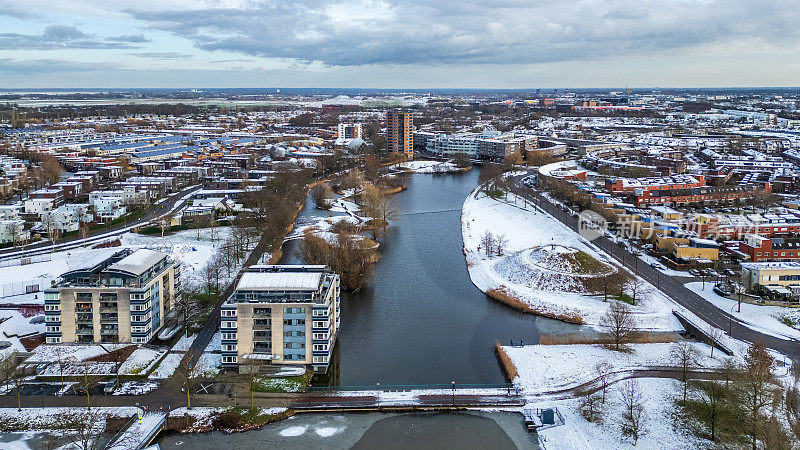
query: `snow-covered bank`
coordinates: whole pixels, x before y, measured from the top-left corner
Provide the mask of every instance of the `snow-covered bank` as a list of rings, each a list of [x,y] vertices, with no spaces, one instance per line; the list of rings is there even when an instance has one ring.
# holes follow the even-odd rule
[[[781,322],[780,318],[787,317],[793,319],[795,323],[800,323],[800,309],[795,309],[777,306],[763,306],[746,303],[741,303],[741,312],[737,312],[738,308],[738,302],[730,298],[724,297],[713,292],[713,282],[691,282],[684,285],[689,289],[702,297],[720,309],[731,314],[747,327],[759,332],[782,338],[795,339],[800,339],[800,331]]]
[[[448,173],[461,172],[465,170],[457,167],[456,165],[450,162],[432,161],[409,161],[404,163],[395,164],[390,168],[415,173]]]
[[[673,343],[649,343],[645,344],[627,344],[629,351],[623,352],[610,350],[601,345],[572,344],[568,345],[531,345],[520,347],[502,346],[517,370],[519,376],[514,381],[520,385],[527,396],[537,396],[573,388],[596,379],[597,375],[596,368],[599,363],[606,362],[612,366],[611,372],[621,373],[632,370],[653,367],[674,366],[670,354]],[[728,357],[716,349],[711,359],[711,347],[705,344],[691,342],[698,352],[697,366],[707,368],[720,367]]]
[[[604,266],[620,267],[618,263],[554,218],[510,193],[507,201],[497,200],[476,191],[465,199],[462,209],[462,230],[466,259],[471,280],[481,291],[502,290],[531,306],[534,310],[546,312],[550,317],[579,315],[587,325],[597,327],[601,317],[608,311],[609,303],[603,301],[602,297],[589,295],[576,287],[559,282],[560,277],[554,276],[564,271],[557,267],[542,267],[540,256],[530,254],[532,248],[555,245],[586,253]],[[661,331],[683,330],[672,314],[672,309],[681,309],[653,287],[643,282],[647,287],[647,299],[631,309],[636,317],[637,326],[642,330]],[[503,236],[507,241],[503,256],[488,256],[480,249],[482,237],[487,230],[495,236]]]
[[[580,412],[581,399],[576,398],[529,404],[528,407],[546,408],[555,406],[566,420],[564,425],[538,431],[539,437],[546,450],[613,449],[691,449],[708,447],[711,443],[695,436],[691,433],[674,425],[675,400],[676,392],[680,387],[680,381],[669,379],[645,378],[637,380],[644,402],[645,418],[644,423],[644,432],[634,447],[631,439],[624,436],[621,430],[623,405],[616,385],[609,388],[606,405],[601,405],[602,413],[602,421],[588,422]]]

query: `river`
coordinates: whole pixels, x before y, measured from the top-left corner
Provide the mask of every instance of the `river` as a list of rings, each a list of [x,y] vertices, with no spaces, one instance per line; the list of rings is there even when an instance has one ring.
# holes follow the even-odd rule
[[[396,195],[401,214],[391,225],[386,236],[379,240],[381,256],[367,289],[356,294],[342,293],[342,325],[328,378],[318,378],[315,383],[347,386],[383,384],[402,385],[447,384],[451,382],[477,384],[505,382],[504,375],[493,353],[494,341],[536,343],[540,332],[560,333],[577,331],[579,327],[520,312],[488,298],[471,283],[462,251],[460,211],[465,198],[477,186],[478,169],[462,174],[412,174],[407,179],[408,189]],[[328,216],[328,212],[317,210],[312,201],[308,200],[297,220],[301,223]],[[282,264],[302,263],[296,257],[298,240],[285,243]]]

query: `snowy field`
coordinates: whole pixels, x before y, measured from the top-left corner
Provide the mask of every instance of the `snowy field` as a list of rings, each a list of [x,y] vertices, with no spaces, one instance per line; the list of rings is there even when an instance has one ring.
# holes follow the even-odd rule
[[[181,337],[177,343],[172,347],[171,352],[185,352],[189,350],[194,341],[197,336],[196,334],[191,334],[187,337],[184,332],[183,334],[182,332]]]
[[[0,340],[9,342],[11,346],[0,351],[0,358],[5,358],[5,356],[14,351],[25,352],[26,350],[20,342],[20,338],[41,333],[44,333],[46,326],[44,322],[38,323],[31,323],[32,320],[36,322],[44,317],[41,313],[30,317],[25,317],[20,311],[14,310],[0,310]]]
[[[454,172],[459,170],[453,163],[436,161],[410,161],[403,163],[395,164],[390,168],[416,173],[439,173]]]
[[[602,407],[602,422],[589,422],[579,413],[580,399],[570,399],[528,404],[528,407],[543,408],[555,406],[564,417],[566,424],[537,432],[546,450],[621,449],[694,449],[710,447],[710,442],[696,437],[688,431],[675,427],[672,415],[675,410],[675,399],[680,388],[680,381],[668,379],[645,378],[636,380],[643,394],[645,415],[644,433],[639,439],[635,446],[630,438],[623,436],[621,428],[623,406],[619,394],[619,383],[610,386],[607,392],[607,402]]]
[[[467,263],[471,279],[478,288],[485,292],[492,289],[503,289],[537,309],[557,314],[569,314],[581,316],[587,325],[597,327],[601,317],[608,311],[609,303],[604,302],[601,296],[585,295],[555,281],[560,277],[541,276],[547,283],[533,283],[530,276],[520,276],[521,271],[542,271],[541,267],[533,267],[529,250],[533,247],[553,245],[568,247],[585,252],[604,264],[619,267],[618,263],[554,218],[511,194],[506,202],[498,200],[474,192],[465,200],[462,211],[462,230]],[[673,309],[682,309],[646,282],[647,299],[631,308],[636,318],[637,327],[642,330],[659,331],[683,330],[672,314]],[[497,236],[503,236],[508,240],[505,255],[489,257],[477,249],[481,244],[481,237],[487,229]],[[552,274],[560,272],[557,267],[544,268]]]
[[[204,352],[198,359],[196,365],[192,371],[192,376],[202,378],[209,377],[213,377],[219,374],[221,370],[221,354],[217,353]]]
[[[788,308],[777,306],[763,306],[746,303],[741,303],[741,312],[737,312],[738,301],[713,293],[713,282],[706,282],[704,288],[702,282],[692,282],[684,285],[689,289],[702,297],[720,309],[733,315],[744,325],[759,332],[783,338],[800,339],[800,331],[781,322],[780,318],[786,316],[793,318],[797,324],[800,320],[800,308]]]
[[[134,375],[147,373],[153,365],[157,363],[162,356],[167,352],[163,351],[160,351],[145,347],[139,347],[130,355],[120,367],[120,373],[123,374]]]
[[[503,350],[507,353],[518,372],[518,378],[514,381],[523,388],[525,394],[529,396],[546,395],[553,392],[575,387],[581,384],[594,380],[597,376],[595,368],[599,362],[609,362],[613,368],[612,372],[618,373],[640,368],[659,366],[674,366],[670,354],[673,343],[650,343],[646,344],[628,344],[629,352],[620,352],[607,349],[601,345],[574,344],[570,345],[532,345],[520,347],[502,346]],[[728,357],[718,350],[713,351],[715,357],[711,358],[711,347],[705,344],[690,342],[699,353],[698,365],[707,368],[720,367]]]
[[[48,287],[51,280],[58,278],[61,274],[82,265],[87,261],[109,256],[125,247],[136,249],[146,248],[166,253],[182,264],[182,279],[185,285],[202,282],[201,270],[213,256],[218,248],[230,234],[230,227],[218,227],[213,229],[201,229],[198,236],[197,230],[184,230],[162,238],[158,235],[148,236],[128,232],[121,236],[121,247],[96,249],[82,248],[53,253],[50,260],[26,265],[11,266],[0,269],[0,285],[22,282],[27,284],[45,283]],[[29,304],[44,304],[43,293],[34,293],[1,297],[0,303]]]
[[[169,353],[162,361],[154,371],[147,377],[152,380],[161,380],[169,378],[172,376],[184,357],[184,353]]]

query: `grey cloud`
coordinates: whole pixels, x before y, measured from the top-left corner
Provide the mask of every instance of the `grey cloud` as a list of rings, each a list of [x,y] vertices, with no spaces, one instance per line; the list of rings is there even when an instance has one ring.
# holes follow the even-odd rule
[[[710,0],[701,2],[664,0],[611,0],[587,2],[578,0],[505,0],[493,2],[446,0],[391,0],[387,3],[365,0],[333,15],[334,8],[347,8],[339,2],[274,0],[269,2],[254,2],[251,7],[240,9],[226,8],[156,11],[128,11],[133,17],[149,24],[152,28],[167,31],[191,40],[200,49],[236,52],[248,55],[322,62],[327,65],[500,63],[507,64],[597,59],[606,56],[665,51],[737,39],[755,43],[764,42],[786,46],[798,46],[800,11],[793,0]]]
[[[0,16],[4,16],[13,17],[20,19],[27,19],[31,18],[36,17],[36,15],[18,6],[7,4],[0,4]]]
[[[137,35],[127,35],[115,36],[107,38],[106,40],[114,42],[141,43],[150,42],[151,40],[147,38],[142,34]]]
[[[41,34],[0,33],[0,50],[46,50],[69,49],[119,49],[136,48],[129,43],[142,41],[113,41],[88,35],[73,26],[52,25],[46,27]]]
[[[18,60],[7,58],[0,58],[0,74],[22,75],[43,74],[55,74],[75,72],[85,72],[109,70],[117,68],[117,65],[106,63],[90,63],[48,59],[24,60]]]
[[[154,59],[173,60],[181,60],[190,59],[191,55],[175,52],[133,52],[127,54],[129,55],[144,58]]]

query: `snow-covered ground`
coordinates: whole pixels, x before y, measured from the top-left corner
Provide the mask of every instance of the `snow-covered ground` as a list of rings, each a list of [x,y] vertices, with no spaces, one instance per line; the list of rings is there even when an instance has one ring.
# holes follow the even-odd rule
[[[112,351],[126,347],[132,344],[78,344],[46,345],[39,346],[33,350],[32,354],[25,362],[31,364],[48,363],[58,361],[59,359],[67,361],[84,361],[99,356],[104,355]]]
[[[161,380],[169,378],[173,375],[175,371],[184,357],[184,353],[169,353],[162,361],[154,371],[147,377],[152,380]]]
[[[390,167],[395,169],[407,171],[414,173],[438,173],[453,172],[459,170],[452,162],[428,161],[410,161],[408,162],[396,164]]]
[[[161,357],[167,352],[145,347],[139,347],[128,357],[120,367],[120,374],[142,374],[147,373],[152,365],[156,364]]]
[[[20,311],[14,310],[0,310],[0,340],[10,342],[11,346],[0,351],[0,359],[10,352],[17,351],[23,352],[26,351],[24,347],[20,342],[20,338],[44,332],[46,327],[45,322],[37,323],[31,323],[31,321],[39,321],[44,315],[37,315],[30,317],[26,317]]]
[[[205,352],[198,358],[196,365],[192,371],[193,377],[197,377],[201,378],[206,377],[213,377],[219,374],[221,367],[221,354]]]
[[[182,332],[181,337],[177,343],[172,347],[171,352],[185,352],[189,350],[194,341],[197,336],[196,334],[192,334],[187,337],[184,332],[183,334]]]
[[[583,251],[606,265],[620,267],[617,262],[551,216],[529,204],[525,205],[522,199],[510,194],[507,201],[498,200],[473,192],[464,202],[462,210],[462,229],[465,253],[471,279],[478,288],[485,292],[492,289],[502,289],[529,304],[535,309],[557,314],[579,315],[587,325],[597,327],[601,317],[608,311],[609,303],[603,301],[602,297],[587,295],[576,289],[568,289],[556,282],[548,283],[548,280],[557,280],[558,267],[542,268],[533,263],[529,249],[540,246],[557,245]],[[647,287],[647,300],[632,308],[638,327],[643,330],[664,331],[683,330],[680,324],[673,316],[672,309],[681,309],[652,286],[642,281]],[[497,236],[504,236],[507,240],[505,255],[488,257],[484,252],[478,250],[482,236],[487,229]]]
[[[536,432],[546,450],[613,449],[688,449],[708,447],[711,443],[695,436],[686,430],[675,427],[672,415],[675,409],[675,400],[680,384],[679,380],[646,378],[637,380],[644,402],[645,417],[644,423],[644,432],[634,447],[632,440],[622,434],[621,429],[623,407],[620,397],[619,389],[620,383],[608,387],[606,404],[601,406],[602,422],[588,422],[580,413],[580,399],[567,399],[528,404],[527,407],[541,408],[556,407],[565,419],[565,424]]]
[[[611,364],[614,372],[622,372],[655,366],[674,366],[670,354],[673,343],[628,344],[629,352],[621,352],[610,350],[600,345],[573,344],[569,345],[531,345],[520,347],[502,346],[503,350],[507,353],[518,372],[518,377],[514,382],[519,384],[527,396],[537,396],[575,387],[598,378],[595,369],[598,363],[607,362]],[[728,357],[718,350],[714,350],[714,358],[710,357],[711,347],[703,343],[691,342],[699,353],[698,366],[707,368],[720,367]]]
[[[775,306],[764,306],[745,303],[741,303],[741,312],[737,312],[738,304],[736,300],[718,295],[713,290],[713,282],[691,282],[684,285],[689,289],[702,297],[717,307],[731,314],[747,327],[763,333],[783,338],[800,339],[800,331],[781,322],[780,317],[792,317],[796,323],[800,322],[800,309]]]

